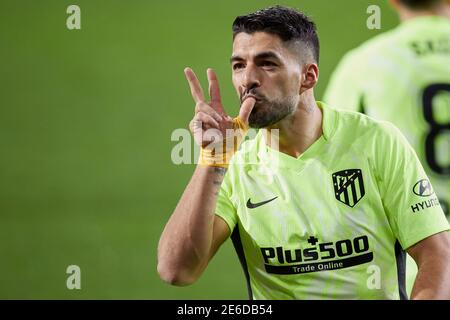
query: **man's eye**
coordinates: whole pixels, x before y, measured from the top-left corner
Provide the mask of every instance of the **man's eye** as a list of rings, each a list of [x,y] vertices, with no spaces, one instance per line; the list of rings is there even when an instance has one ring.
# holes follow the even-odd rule
[[[276,64],[272,62],[268,61],[265,61],[260,64],[263,66],[267,66],[271,67],[276,66]]]
[[[232,70],[235,70],[243,68],[245,66],[241,63],[237,63],[235,64],[234,64],[232,68],[234,69]]]

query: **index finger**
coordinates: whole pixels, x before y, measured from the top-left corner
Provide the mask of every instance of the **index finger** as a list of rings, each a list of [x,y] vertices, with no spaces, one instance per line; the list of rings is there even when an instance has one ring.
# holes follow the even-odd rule
[[[204,102],[205,100],[202,88],[198,79],[192,69],[188,68],[185,68],[184,71],[185,75],[190,87],[191,93],[193,98],[196,103],[200,102]]]
[[[218,80],[216,75],[213,69],[208,69],[207,71],[207,75],[209,83],[209,93],[211,100],[211,102],[216,102],[220,103],[221,102],[221,98]]]
[[[248,125],[249,117],[255,105],[256,101],[253,97],[248,97],[250,98],[245,99],[240,108],[239,117],[246,125]]]

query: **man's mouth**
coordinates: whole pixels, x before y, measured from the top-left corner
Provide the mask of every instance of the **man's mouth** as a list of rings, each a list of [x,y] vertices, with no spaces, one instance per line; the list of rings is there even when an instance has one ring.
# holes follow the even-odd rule
[[[246,99],[252,97],[250,98],[254,98],[256,102],[258,102],[262,100],[262,98],[257,95],[252,94],[249,94],[245,95],[241,101],[242,104]]]

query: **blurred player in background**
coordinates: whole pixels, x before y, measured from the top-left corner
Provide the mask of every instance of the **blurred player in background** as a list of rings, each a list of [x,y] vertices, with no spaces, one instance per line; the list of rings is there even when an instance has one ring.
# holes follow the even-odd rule
[[[401,24],[396,28],[370,40],[345,55],[332,76],[323,100],[335,107],[362,112],[373,117],[392,122],[401,130],[416,151],[430,179],[435,192],[440,200],[441,207],[449,219],[450,187],[450,0],[389,0],[399,15]],[[407,291],[411,292],[417,268],[416,264],[409,257],[407,271]]]

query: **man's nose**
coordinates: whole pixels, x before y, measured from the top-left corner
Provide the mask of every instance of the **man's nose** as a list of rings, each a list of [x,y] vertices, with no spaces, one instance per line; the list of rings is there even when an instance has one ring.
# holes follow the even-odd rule
[[[248,64],[244,71],[242,86],[244,90],[244,91],[248,91],[253,88],[258,87],[261,85],[259,76],[258,71],[256,67]]]

